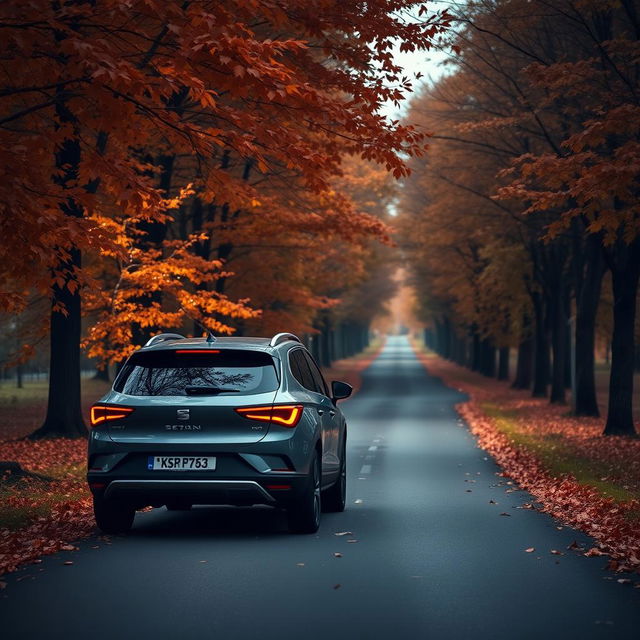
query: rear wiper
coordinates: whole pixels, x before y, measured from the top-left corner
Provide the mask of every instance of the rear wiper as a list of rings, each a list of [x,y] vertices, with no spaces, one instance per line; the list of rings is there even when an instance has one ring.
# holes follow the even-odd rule
[[[221,393],[232,392],[240,392],[240,389],[228,388],[209,386],[186,386],[185,391],[186,395],[205,395]]]

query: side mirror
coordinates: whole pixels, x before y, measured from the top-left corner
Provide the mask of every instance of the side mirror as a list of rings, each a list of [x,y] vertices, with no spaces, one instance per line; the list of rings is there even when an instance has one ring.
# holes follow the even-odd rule
[[[353,389],[351,385],[341,381],[332,381],[331,386],[332,395],[332,399],[334,403],[340,400],[348,398],[352,393]]]

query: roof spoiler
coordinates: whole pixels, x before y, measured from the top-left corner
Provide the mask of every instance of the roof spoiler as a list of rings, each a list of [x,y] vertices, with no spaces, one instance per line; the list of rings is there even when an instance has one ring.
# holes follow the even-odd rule
[[[286,341],[295,341],[301,343],[301,341],[298,337],[291,333],[285,333],[279,333],[273,336],[270,341],[269,346],[274,347]]]
[[[148,347],[152,346],[161,342],[177,340],[184,339],[183,335],[175,333],[161,333],[150,338],[143,347]]]

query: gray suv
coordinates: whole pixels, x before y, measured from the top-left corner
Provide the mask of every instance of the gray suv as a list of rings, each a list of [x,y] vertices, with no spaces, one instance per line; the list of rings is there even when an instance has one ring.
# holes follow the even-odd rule
[[[159,334],[131,356],[118,375],[111,390],[91,410],[91,429],[88,454],[88,483],[92,492],[97,526],[107,534],[130,530],[137,509],[147,505],[166,506],[169,510],[189,509],[193,504],[270,505],[287,509],[290,531],[309,534],[318,530],[321,511],[344,511],[346,488],[346,422],[336,402],[351,395],[351,386],[335,380],[329,389],[313,357],[294,334],[282,333],[270,338],[185,338],[177,334]]]

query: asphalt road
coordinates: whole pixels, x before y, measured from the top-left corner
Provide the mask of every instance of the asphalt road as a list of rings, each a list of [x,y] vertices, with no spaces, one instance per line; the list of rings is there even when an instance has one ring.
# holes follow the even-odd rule
[[[342,514],[324,514],[318,536],[288,535],[283,515],[267,508],[198,508],[186,513],[170,513],[163,509],[137,515],[133,533],[106,541],[96,538],[80,542],[80,551],[58,553],[5,578],[8,584],[0,596],[0,637],[5,638],[103,638],[346,639],[574,639],[640,637],[640,590],[617,584],[615,576],[604,571],[604,558],[586,558],[565,548],[575,540],[589,546],[590,539],[542,514],[518,508],[531,497],[495,475],[497,467],[475,443],[453,409],[462,396],[426,374],[403,337],[394,337],[364,375],[362,391],[343,405],[349,424],[348,471],[348,509]],[[551,554],[551,549],[562,550],[562,557]]]

